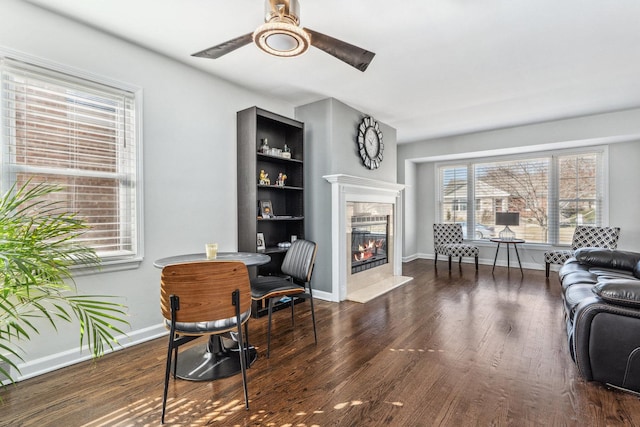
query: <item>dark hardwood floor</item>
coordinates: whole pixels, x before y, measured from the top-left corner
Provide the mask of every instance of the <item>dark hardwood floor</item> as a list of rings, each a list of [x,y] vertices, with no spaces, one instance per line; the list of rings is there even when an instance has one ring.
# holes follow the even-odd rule
[[[296,328],[292,331],[287,311],[275,314],[271,359],[263,357],[266,344],[266,318],[250,319],[250,341],[259,348],[260,356],[248,372],[251,410],[244,409],[240,375],[208,383],[171,380],[166,425],[287,426],[640,426],[640,402],[639,397],[582,380],[568,354],[557,275],[545,280],[543,271],[526,270],[523,279],[518,269],[497,268],[494,276],[490,266],[481,265],[477,274],[472,264],[455,265],[450,275],[444,261],[435,270],[430,260],[417,260],[404,265],[404,275],[413,276],[414,280],[366,304],[316,302],[319,343],[315,347],[307,303],[296,306]],[[106,356],[97,362],[76,365],[13,385],[1,393],[0,424],[6,426],[159,426],[166,344],[163,338]],[[204,338],[193,344],[203,345]]]

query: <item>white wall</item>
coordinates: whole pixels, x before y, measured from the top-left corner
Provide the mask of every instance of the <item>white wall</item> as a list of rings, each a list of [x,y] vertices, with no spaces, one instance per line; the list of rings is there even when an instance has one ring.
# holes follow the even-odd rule
[[[416,216],[417,212],[416,202],[417,200],[416,193],[417,190],[416,163],[409,160],[404,160],[403,164],[404,168],[403,170],[404,174],[403,178],[398,177],[398,182],[403,182],[405,186],[403,201],[404,205],[403,210],[404,215],[403,222],[403,231],[404,236],[403,243],[403,254],[412,254],[412,256],[404,257],[405,260],[409,260],[415,257],[417,250],[418,239],[419,233],[417,229],[422,223]]]
[[[77,283],[80,292],[117,295],[129,307],[130,337],[121,341],[125,345],[163,333],[159,308],[159,269],[152,267],[155,259],[181,253],[202,252],[205,242],[219,242],[221,252],[237,250],[236,179],[236,111],[255,105],[291,117],[294,111],[293,106],[240,88],[167,58],[17,0],[1,0],[0,15],[4,18],[0,30],[0,48],[19,52],[141,87],[144,95],[143,135],[144,139],[144,235],[145,259],[138,269],[79,277]],[[22,345],[27,354],[23,374],[30,376],[80,359],[77,328],[62,324],[57,333],[49,327],[43,327],[41,335]]]
[[[608,157],[609,182],[607,192],[609,199],[609,224],[621,227],[619,249],[640,251],[640,223],[637,219],[640,211],[640,200],[636,186],[640,179],[640,109],[588,116],[437,139],[398,146],[399,182],[413,182],[415,190],[406,192],[407,206],[413,206],[415,211],[405,216],[405,230],[416,229],[415,245],[405,245],[404,260],[420,257],[433,258],[433,235],[432,226],[436,217],[435,197],[436,185],[434,165],[438,161],[527,152],[566,147],[578,147],[588,145],[605,144],[609,146]],[[544,248],[539,245],[526,245],[522,254],[523,267],[544,269]],[[495,244],[480,244],[480,261],[492,265],[495,252]],[[506,254],[501,251],[498,263],[506,266]]]

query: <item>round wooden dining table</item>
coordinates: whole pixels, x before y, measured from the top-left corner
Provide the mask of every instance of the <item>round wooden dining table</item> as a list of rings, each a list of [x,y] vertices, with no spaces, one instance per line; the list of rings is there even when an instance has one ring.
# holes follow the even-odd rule
[[[171,256],[159,259],[154,262],[154,266],[158,268],[162,268],[168,265],[190,262],[205,261],[240,261],[249,267],[250,266],[256,266],[266,264],[271,260],[270,256],[263,253],[239,252],[218,252],[217,257],[212,260],[207,259],[206,255],[203,251],[202,253],[196,253]]]
[[[182,379],[194,381],[209,381],[234,375],[241,372],[240,352],[236,341],[231,333],[220,335],[211,335],[206,345],[194,346],[180,352],[176,362],[176,376]],[[261,253],[239,252],[218,252],[217,258],[209,260],[204,252],[199,253],[169,256],[155,261],[153,266],[160,268],[170,265],[192,262],[205,261],[240,261],[249,267],[268,263],[271,259],[268,255]],[[250,365],[257,359],[257,352],[253,346],[249,345]]]

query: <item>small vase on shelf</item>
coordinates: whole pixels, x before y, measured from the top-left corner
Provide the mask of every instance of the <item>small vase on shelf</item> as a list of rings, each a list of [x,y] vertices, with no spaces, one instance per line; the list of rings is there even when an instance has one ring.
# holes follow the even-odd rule
[[[261,140],[260,153],[264,154],[268,154],[270,149],[269,145],[268,144],[268,140],[269,139],[265,138]]]
[[[284,144],[283,150],[282,153],[282,157],[285,158],[290,159],[291,157],[291,151],[287,144]]]

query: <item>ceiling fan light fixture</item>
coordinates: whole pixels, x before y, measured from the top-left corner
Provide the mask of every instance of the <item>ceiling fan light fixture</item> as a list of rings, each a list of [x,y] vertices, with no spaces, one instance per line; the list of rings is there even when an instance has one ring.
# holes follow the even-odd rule
[[[253,34],[254,43],[262,50],[267,53],[275,56],[284,57],[291,57],[298,56],[307,51],[310,45],[310,37],[303,29],[295,25],[285,22],[267,22],[256,29]]]
[[[270,55],[281,57],[294,57],[303,54],[313,43],[314,47],[363,72],[367,69],[375,55],[374,53],[343,41],[307,28],[300,27],[299,0],[265,0],[265,23],[252,32],[240,36],[193,54],[192,56],[215,59],[234,51],[252,42],[260,49]]]

